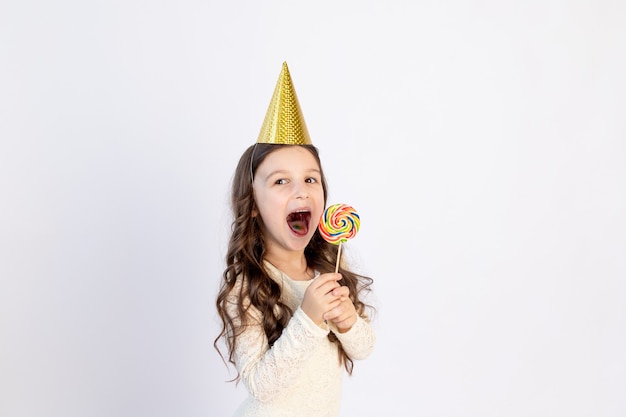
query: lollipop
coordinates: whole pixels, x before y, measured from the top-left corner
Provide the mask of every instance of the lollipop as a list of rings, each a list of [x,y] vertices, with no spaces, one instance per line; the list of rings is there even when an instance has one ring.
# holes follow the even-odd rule
[[[347,242],[348,239],[352,239],[358,232],[360,225],[360,217],[354,208],[345,204],[335,204],[328,207],[324,212],[319,223],[318,228],[322,237],[330,243],[339,245],[338,251],[337,262],[335,272],[338,272],[342,243]]]

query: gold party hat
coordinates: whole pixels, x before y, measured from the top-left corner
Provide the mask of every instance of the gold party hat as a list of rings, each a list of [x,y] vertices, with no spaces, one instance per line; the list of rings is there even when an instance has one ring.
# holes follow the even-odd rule
[[[282,68],[258,138],[257,143],[283,144],[298,145],[311,144],[311,141],[286,62],[283,62]]]

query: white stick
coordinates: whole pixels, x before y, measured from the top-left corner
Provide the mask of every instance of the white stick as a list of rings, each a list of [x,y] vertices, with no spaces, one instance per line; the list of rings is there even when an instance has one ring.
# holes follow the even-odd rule
[[[339,268],[340,259],[341,255],[342,241],[340,241],[338,249],[337,261],[336,264],[335,273],[337,273]]]

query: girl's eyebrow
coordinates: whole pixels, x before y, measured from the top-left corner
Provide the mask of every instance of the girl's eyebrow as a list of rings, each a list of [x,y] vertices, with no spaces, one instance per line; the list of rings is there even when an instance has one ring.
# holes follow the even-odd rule
[[[290,171],[284,170],[275,170],[270,172],[264,177],[267,179],[277,175],[283,175],[289,172]]]
[[[290,173],[292,171],[279,169],[270,172],[267,174],[266,179],[276,175],[282,175]],[[306,174],[311,173],[321,174],[321,173],[320,169],[316,168],[313,168],[306,170]]]

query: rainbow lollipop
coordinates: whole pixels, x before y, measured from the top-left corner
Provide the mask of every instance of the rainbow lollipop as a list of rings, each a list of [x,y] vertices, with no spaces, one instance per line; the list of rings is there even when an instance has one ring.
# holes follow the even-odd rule
[[[342,244],[356,235],[360,226],[360,217],[354,208],[345,204],[335,204],[328,207],[324,212],[319,223],[318,228],[322,237],[327,241],[333,244],[339,245],[335,272],[338,272]]]

